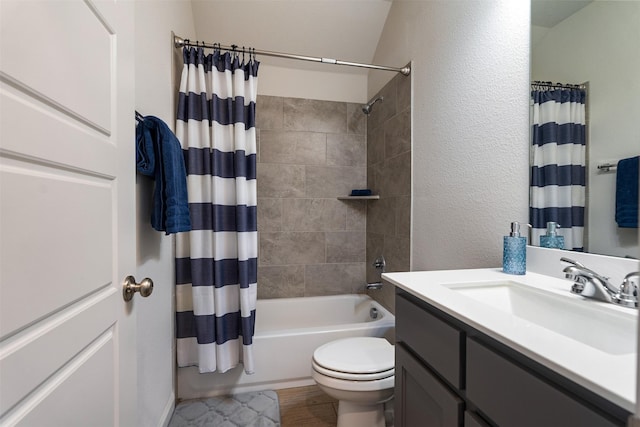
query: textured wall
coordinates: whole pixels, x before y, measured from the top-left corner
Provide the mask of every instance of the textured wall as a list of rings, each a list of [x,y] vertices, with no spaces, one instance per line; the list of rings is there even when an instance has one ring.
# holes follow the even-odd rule
[[[339,201],[335,197],[348,195],[351,189],[366,187],[366,121],[359,104],[266,96],[258,96],[256,119],[259,136],[258,179],[258,228],[260,239],[258,277],[258,298],[297,297],[362,292],[365,281],[365,238],[366,206],[364,201]]]
[[[507,232],[511,221],[528,222],[528,120],[530,6],[528,1],[500,0],[476,1],[394,1],[374,59],[375,63],[406,63],[412,60],[413,188],[411,265],[413,270],[425,270],[501,266],[502,236]],[[371,72],[369,82],[369,95],[376,93],[390,78],[378,72]]]
[[[386,272],[410,271],[411,187],[411,78],[398,74],[379,92],[372,99],[382,96],[383,100],[376,103],[367,119],[367,186],[380,195],[380,199],[367,201],[367,283],[380,282],[380,270],[375,269],[372,264],[378,256],[383,255],[386,260]],[[368,294],[391,310],[395,311],[394,287],[385,284],[381,290],[369,290]]]
[[[174,403],[175,344],[174,333],[174,287],[175,281],[174,268],[173,237],[153,230],[150,225],[153,190],[153,180],[138,174],[136,185],[137,209],[137,271],[135,275],[138,280],[148,276],[153,279],[155,286],[151,297],[135,302],[138,327],[138,380],[139,426],[160,426],[168,422]],[[181,52],[172,48],[170,43],[172,29],[184,37],[194,37],[194,30],[189,2],[170,1],[135,2],[135,42],[136,54],[135,97],[136,109],[144,115],[154,115],[164,120],[173,129],[175,121],[175,98],[180,74],[176,74],[176,64],[181,71],[182,63]]]

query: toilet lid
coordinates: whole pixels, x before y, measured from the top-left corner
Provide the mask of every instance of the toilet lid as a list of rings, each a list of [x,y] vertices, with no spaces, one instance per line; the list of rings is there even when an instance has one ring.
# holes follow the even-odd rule
[[[313,357],[315,363],[321,367],[331,371],[354,374],[369,374],[382,373],[394,369],[395,360],[394,355],[394,346],[389,343],[386,339],[374,337],[351,337],[330,342],[319,347],[315,351]]]

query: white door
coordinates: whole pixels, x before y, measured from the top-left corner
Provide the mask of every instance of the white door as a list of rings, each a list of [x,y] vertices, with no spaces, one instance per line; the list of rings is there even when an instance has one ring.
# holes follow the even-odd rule
[[[0,425],[49,426],[130,426],[136,423],[135,305],[141,301],[123,302],[122,287],[123,278],[135,271],[134,195],[135,159],[133,91],[133,3],[112,1],[0,0]]]

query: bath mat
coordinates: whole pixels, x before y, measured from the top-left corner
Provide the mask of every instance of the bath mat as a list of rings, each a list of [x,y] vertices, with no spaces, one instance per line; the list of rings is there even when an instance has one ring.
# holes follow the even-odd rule
[[[223,396],[198,400],[191,400],[182,402],[177,405],[168,427],[280,427],[280,416],[278,396],[276,392],[272,390],[264,391],[243,393],[230,396]]]

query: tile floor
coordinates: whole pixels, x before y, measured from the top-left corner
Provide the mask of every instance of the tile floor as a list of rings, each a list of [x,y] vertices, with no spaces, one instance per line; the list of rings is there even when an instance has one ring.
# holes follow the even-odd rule
[[[330,397],[320,390],[315,384],[311,386],[276,390],[279,399],[281,420],[281,427],[336,427],[338,401]]]

